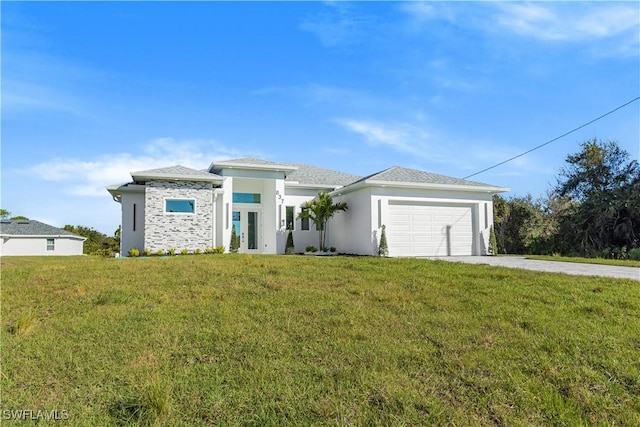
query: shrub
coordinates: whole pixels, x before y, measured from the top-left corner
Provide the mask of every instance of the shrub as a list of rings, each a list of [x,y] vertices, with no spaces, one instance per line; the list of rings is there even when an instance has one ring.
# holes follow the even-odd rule
[[[288,233],[287,237],[285,250],[285,254],[289,255],[294,254],[295,251],[294,246],[294,242],[293,237],[292,230],[289,230]]]
[[[332,247],[329,248],[329,250],[331,253],[335,253],[336,252],[336,248],[332,246]]]
[[[490,228],[489,244],[488,251],[490,255],[497,255],[498,253],[498,248],[496,234],[493,225]]]
[[[386,236],[386,226],[382,224],[382,229],[380,239],[378,253],[379,256],[384,257],[388,257],[389,253],[388,248],[388,244]]]
[[[329,250],[330,249],[325,246],[324,245],[321,249],[322,252],[328,252]]]
[[[225,252],[225,246],[221,245],[215,246],[214,253],[219,254],[224,254]]]
[[[318,249],[314,246],[312,245],[308,245],[310,246],[306,246],[305,249],[306,252],[316,252],[317,250]]]
[[[181,255],[188,255],[189,253],[188,249],[187,248],[183,248],[181,251]]]
[[[161,249],[160,249],[156,251],[156,255],[159,256],[160,256],[164,255],[164,251]]]
[[[215,248],[211,247],[206,247],[204,253],[207,254],[214,254],[216,250]]]
[[[201,250],[200,248],[196,248],[194,251],[194,254],[197,255],[201,254]]]
[[[149,248],[145,248],[144,251],[144,255],[148,257],[151,256],[152,253],[150,249]]]
[[[629,259],[633,260],[640,261],[640,248],[632,248],[628,253]]]
[[[230,252],[234,253],[238,252],[238,250],[240,247],[240,237],[238,236],[234,225],[232,228],[230,246]]]
[[[175,248],[172,248],[168,249],[167,253],[171,256],[175,256],[176,254],[176,250]]]
[[[140,253],[138,249],[136,248],[132,248],[128,251],[128,255],[131,257],[139,257]]]

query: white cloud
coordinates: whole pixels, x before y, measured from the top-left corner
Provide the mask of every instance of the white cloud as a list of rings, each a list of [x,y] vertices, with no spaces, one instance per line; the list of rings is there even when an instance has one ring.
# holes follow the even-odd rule
[[[373,146],[386,146],[392,148],[397,151],[436,161],[441,161],[442,157],[439,153],[437,147],[432,143],[431,138],[428,132],[420,126],[404,123],[398,123],[390,124],[364,120],[346,119],[335,120],[336,122],[346,129],[364,137],[369,144]]]
[[[106,196],[105,186],[130,181],[132,172],[179,164],[190,168],[201,169],[208,167],[211,161],[242,156],[238,151],[227,148],[212,140],[177,141],[173,138],[158,138],[149,142],[143,147],[141,156],[130,153],[119,153],[103,155],[95,159],[85,160],[70,158],[56,158],[33,166],[27,171],[42,180],[59,182],[68,185],[65,190],[69,194],[79,196]]]
[[[329,2],[324,4],[330,7],[321,13],[310,15],[298,25],[300,29],[311,33],[317,36],[324,47],[334,47],[347,44],[351,45],[360,43],[367,27],[368,27],[372,18],[370,16],[354,12],[353,5],[341,2]]]
[[[496,18],[497,23],[521,35],[549,41],[586,41],[619,36],[631,31],[635,32],[637,39],[637,33],[640,26],[639,10],[637,4],[612,5],[608,4],[541,4],[507,2],[496,4],[500,11]]]

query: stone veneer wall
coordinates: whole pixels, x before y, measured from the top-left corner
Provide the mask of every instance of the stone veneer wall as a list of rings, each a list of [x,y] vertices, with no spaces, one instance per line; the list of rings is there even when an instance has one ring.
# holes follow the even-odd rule
[[[185,247],[191,252],[197,248],[203,250],[214,245],[212,241],[213,229],[213,190],[212,183],[188,181],[147,181],[145,192],[145,234],[144,241],[145,247],[153,252],[175,248],[178,254]],[[179,214],[165,213],[165,198],[188,199],[196,199],[195,214]]]

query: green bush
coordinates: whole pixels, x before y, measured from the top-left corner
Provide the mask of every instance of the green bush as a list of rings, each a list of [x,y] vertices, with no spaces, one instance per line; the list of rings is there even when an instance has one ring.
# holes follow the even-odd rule
[[[128,255],[131,257],[139,257],[140,255],[140,251],[136,248],[132,248],[128,251]]]
[[[183,248],[181,251],[181,255],[188,255],[189,253],[188,249],[187,248]]]
[[[332,247],[329,248],[329,250],[331,253],[335,253],[336,252],[336,248],[332,246]]]
[[[212,247],[206,247],[204,253],[207,254],[212,254],[216,253],[216,249]]]
[[[640,261],[640,248],[632,248],[628,253],[629,259],[633,260]]]
[[[172,248],[168,249],[167,253],[171,256],[175,256],[176,254],[176,250],[175,248]]]
[[[490,227],[490,231],[489,244],[488,251],[490,255],[497,255],[498,253],[498,247],[496,235],[493,225]]]
[[[221,245],[219,245],[214,248],[214,252],[212,253],[220,254],[224,254],[225,252],[225,246]]]
[[[194,254],[197,255],[201,254],[201,250],[200,248],[196,248],[194,251]]]
[[[161,249],[160,249],[156,251],[156,255],[158,256],[162,256],[164,255],[164,251]]]
[[[316,247],[312,245],[309,245],[305,247],[305,251],[308,252],[317,252],[317,248]]]
[[[382,257],[388,257],[389,255],[388,244],[386,236],[386,226],[382,224],[382,229],[381,233],[379,246],[378,255]]]
[[[295,253],[295,247],[294,243],[292,230],[289,230],[288,233],[287,237],[285,250],[285,254],[290,255]]]
[[[143,252],[144,252],[144,255],[148,257],[151,256],[152,253],[150,249],[146,248],[145,248]]]

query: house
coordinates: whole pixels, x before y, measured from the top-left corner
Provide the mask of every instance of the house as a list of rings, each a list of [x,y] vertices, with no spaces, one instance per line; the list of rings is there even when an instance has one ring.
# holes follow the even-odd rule
[[[0,255],[8,256],[11,255],[19,256],[78,255],[82,255],[85,238],[62,229],[34,220],[0,220],[0,236],[2,240]]]
[[[131,173],[132,182],[106,187],[114,199],[121,204],[122,214],[121,252],[126,255],[130,248],[148,249],[153,253],[171,248],[191,251],[222,245],[229,248],[233,228],[241,239],[239,252],[273,254],[284,253],[288,227],[294,231],[295,252],[302,252],[307,245],[318,245],[317,232],[310,221],[297,219],[302,203],[313,198],[321,191],[329,192],[336,201],[345,201],[349,210],[336,214],[328,224],[327,243],[342,253],[376,255],[382,226],[385,224],[390,256],[411,256],[486,255],[493,213],[492,196],[509,189],[397,166],[363,177],[304,164],[281,163],[252,158],[241,158],[232,160],[213,162],[207,170],[194,170],[180,165]]]

